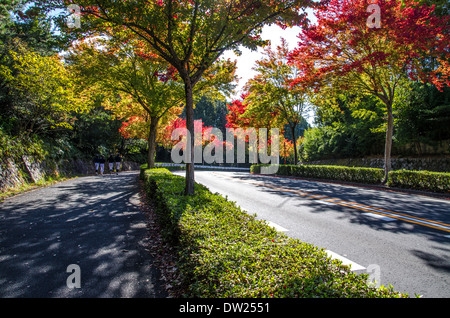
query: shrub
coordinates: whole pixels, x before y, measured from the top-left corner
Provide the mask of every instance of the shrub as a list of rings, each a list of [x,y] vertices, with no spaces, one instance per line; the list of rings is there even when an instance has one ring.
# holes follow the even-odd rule
[[[390,172],[387,185],[393,187],[407,188],[412,189],[436,192],[449,193],[450,191],[450,173],[437,172],[421,171],[417,171],[400,170],[396,171],[392,171]]]
[[[381,183],[384,175],[384,169],[355,167],[338,166],[320,165],[280,165],[277,174],[278,175],[311,178],[346,181],[351,182],[357,182],[374,184]],[[262,165],[254,165],[250,168],[252,173],[260,173],[260,169]]]
[[[384,169],[372,168],[338,166],[317,165],[280,165],[276,175],[321,179],[335,180],[360,183],[373,184],[380,184],[384,176]],[[386,186],[428,191],[446,193],[450,193],[450,173],[422,171],[397,170],[390,172]],[[261,173],[261,165],[254,165],[250,168],[251,173]]]
[[[206,187],[196,184],[196,196],[184,196],[184,177],[175,176],[165,169],[153,169],[144,171],[145,186],[156,207],[156,213],[166,238],[177,246],[179,261],[178,267],[183,278],[183,285],[187,297],[364,297],[395,297],[406,296],[396,292],[391,288],[375,288],[367,284],[367,275],[359,275],[352,272],[338,260],[331,260],[323,250],[306,243],[288,237],[243,211],[234,203],[227,200],[220,195],[211,193]]]

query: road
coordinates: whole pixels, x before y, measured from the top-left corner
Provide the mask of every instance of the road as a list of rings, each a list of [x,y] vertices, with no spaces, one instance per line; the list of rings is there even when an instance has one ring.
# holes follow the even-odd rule
[[[139,172],[124,172],[117,175],[112,175],[81,177],[26,193],[7,199],[0,204],[0,298],[97,298],[166,297],[165,293],[160,289],[159,271],[152,263],[152,258],[146,250],[148,239],[145,215],[140,211],[137,180]]]
[[[212,191],[226,196],[251,214],[256,214],[257,218],[267,220],[269,224],[291,237],[310,243],[327,250],[331,256],[351,265],[353,270],[359,273],[367,273],[380,284],[386,286],[390,284],[398,291],[407,293],[412,297],[419,295],[426,298],[450,298],[450,200],[433,198],[425,196],[346,185],[269,176],[254,175],[238,172],[196,171],[195,180],[205,185]],[[184,176],[183,171],[173,173]]]

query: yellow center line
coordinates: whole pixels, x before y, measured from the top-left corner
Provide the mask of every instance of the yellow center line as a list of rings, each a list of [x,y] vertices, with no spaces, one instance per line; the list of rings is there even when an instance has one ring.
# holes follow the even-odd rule
[[[403,213],[395,212],[380,208],[376,208],[368,205],[347,201],[335,198],[328,197],[324,195],[314,194],[294,189],[264,184],[260,185],[256,184],[257,186],[270,188],[300,195],[340,205],[349,207],[368,212],[377,214],[420,225],[425,226],[444,231],[450,232],[450,225],[443,223],[431,220],[411,216]]]

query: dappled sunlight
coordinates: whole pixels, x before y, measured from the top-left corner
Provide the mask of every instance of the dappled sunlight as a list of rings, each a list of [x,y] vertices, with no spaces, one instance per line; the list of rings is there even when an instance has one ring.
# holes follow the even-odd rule
[[[0,233],[0,270],[2,274],[1,284],[6,287],[0,290],[1,297],[154,297],[158,295],[154,289],[155,272],[151,263],[151,258],[146,252],[144,248],[147,243],[147,230],[144,217],[140,212],[137,194],[137,173],[133,172],[111,177],[90,177],[80,178],[6,200],[1,206]],[[72,289],[66,288],[66,280],[69,275],[65,270],[69,264],[78,264],[81,270],[81,289]]]

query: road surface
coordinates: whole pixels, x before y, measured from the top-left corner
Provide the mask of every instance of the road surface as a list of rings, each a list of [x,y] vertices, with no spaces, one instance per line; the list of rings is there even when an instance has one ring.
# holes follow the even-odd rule
[[[31,297],[46,298],[56,298],[87,297],[91,298],[134,297],[166,297],[159,287],[159,270],[153,266],[151,256],[146,250],[148,239],[145,217],[139,208],[138,188],[137,184],[138,172],[124,172],[117,175],[94,176],[77,178],[45,188],[32,191],[7,199],[0,204],[0,298],[19,298]]]
[[[413,298],[416,294],[425,297],[450,298],[450,200],[361,187],[270,176],[254,175],[238,172],[196,171],[195,180],[205,185],[213,192],[218,192],[259,218],[266,220],[274,227],[290,236],[326,249],[332,257],[338,258],[351,265],[356,272],[367,273],[379,284],[386,286],[392,284],[395,290],[407,293]],[[173,172],[184,177],[184,171]]]

